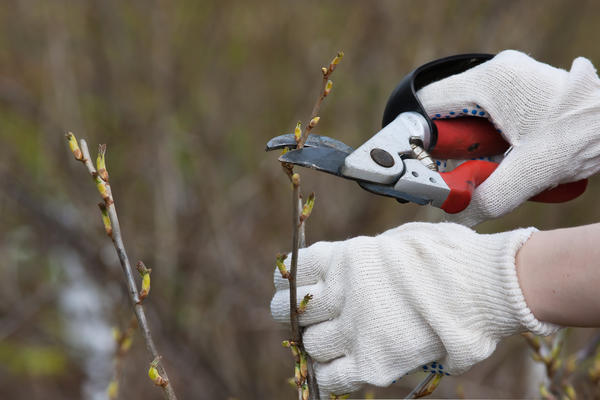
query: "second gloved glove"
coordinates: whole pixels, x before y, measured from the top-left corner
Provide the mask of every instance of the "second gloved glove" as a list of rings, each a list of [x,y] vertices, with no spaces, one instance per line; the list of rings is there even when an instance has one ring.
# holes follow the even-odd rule
[[[524,229],[492,235],[481,235],[461,225],[446,223],[441,224],[411,223],[373,237],[359,237],[340,242],[320,242],[300,251],[298,269],[298,299],[309,293],[314,295],[299,323],[306,328],[304,334],[305,348],[315,361],[316,375],[322,392],[342,394],[356,390],[365,383],[386,386],[413,369],[432,362],[437,371],[458,375],[490,355],[502,338],[527,329],[537,334],[550,334],[559,327],[538,321],[527,307],[519,285],[515,268],[515,254],[535,229]],[[271,303],[271,311],[276,320],[289,324],[289,297],[288,282],[275,271],[276,292]]]

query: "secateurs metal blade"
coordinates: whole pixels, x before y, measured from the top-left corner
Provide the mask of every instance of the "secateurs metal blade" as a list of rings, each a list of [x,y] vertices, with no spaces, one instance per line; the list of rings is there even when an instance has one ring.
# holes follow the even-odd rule
[[[439,172],[434,159],[470,159],[502,155],[510,146],[486,118],[464,117],[431,121],[416,95],[416,91],[428,84],[476,66],[493,56],[485,54],[466,54],[436,60],[418,68],[405,77],[391,94],[384,111],[382,129],[355,150],[340,141],[324,136],[311,135],[303,148],[287,152],[280,157],[280,161],[307,167],[357,181],[362,188],[376,194],[392,197],[402,202],[410,201],[419,204],[430,204],[451,213],[460,212],[468,206],[474,189],[484,181],[499,165],[495,162],[479,160],[466,161],[450,172]],[[571,200],[585,191],[587,180],[563,184],[542,193],[530,200],[548,202],[561,202]],[[267,145],[267,150],[287,147],[293,149],[296,145],[293,133],[272,138]]]

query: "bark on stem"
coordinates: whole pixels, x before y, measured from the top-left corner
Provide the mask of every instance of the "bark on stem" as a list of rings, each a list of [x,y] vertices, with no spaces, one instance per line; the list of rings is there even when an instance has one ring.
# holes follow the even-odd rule
[[[296,183],[292,178],[293,191],[292,200],[293,211],[292,213],[293,233],[292,256],[290,268],[290,273],[288,278],[290,290],[290,319],[292,330],[292,341],[296,343],[300,351],[306,355],[308,369],[307,382],[309,389],[309,399],[314,400],[320,400],[320,395],[317,380],[314,371],[312,358],[305,352],[302,340],[302,329],[299,325],[298,317],[297,290],[296,279],[297,271],[298,253],[300,248],[305,247],[305,236],[304,223],[300,223],[300,213],[302,209],[302,201],[300,197],[300,184],[299,179]],[[302,400],[302,389],[298,387],[298,398]]]
[[[406,396],[406,399],[414,399],[422,397],[422,393],[423,391],[430,382],[435,378],[436,374],[432,373],[430,373]]]
[[[300,218],[300,214],[302,210],[302,202],[300,196],[300,183],[299,178],[294,180],[293,170],[291,165],[284,165],[284,169],[291,181],[293,186],[292,203],[293,234],[292,257],[289,276],[288,278],[290,291],[290,319],[292,331],[292,341],[296,343],[300,352],[304,354],[307,360],[307,365],[308,371],[306,379],[309,391],[309,398],[312,400],[320,400],[320,395],[316,377],[314,371],[312,358],[305,352],[302,340],[302,330],[299,325],[298,318],[297,289],[296,282],[298,255],[299,248],[305,246],[305,238],[304,225]],[[331,90],[331,83],[328,84],[330,76],[343,56],[343,52],[338,52],[337,56],[333,59],[328,68],[322,68],[323,76],[322,85],[319,96],[313,107],[309,121],[303,133],[297,143],[297,148],[302,149],[312,129],[318,122],[318,115],[322,102]],[[298,387],[298,396],[300,400],[302,399],[302,388]]]
[[[302,346],[302,341],[298,319],[297,296],[296,278],[297,272],[297,267],[299,244],[300,229],[299,218],[299,209],[298,205],[299,199],[299,183],[293,183],[293,193],[292,202],[293,210],[292,214],[293,232],[292,256],[289,279],[290,297],[290,319],[292,331],[292,340]]]
[[[322,68],[323,76],[321,89],[320,94],[315,103],[313,107],[309,121],[313,121],[311,120],[319,115],[321,105],[324,99],[329,93],[331,86],[328,89],[327,85],[329,78],[334,71],[337,65],[341,60],[344,54],[341,50],[330,64],[328,68]],[[297,144],[297,148],[302,149],[313,127],[309,122],[306,126],[302,136]]]
[[[325,90],[328,80],[330,73],[323,75],[322,87],[321,88],[321,93],[313,107],[309,121],[313,121],[313,118],[317,117],[320,111],[321,104],[326,96],[325,94]],[[312,127],[309,122],[306,127],[300,140],[297,145],[297,148],[302,149],[312,129]]]
[[[139,327],[145,342],[147,350],[151,353],[153,360],[160,358],[158,351],[152,337],[149,325],[147,321],[143,305],[140,302],[137,285],[135,281],[130,262],[123,242],[117,214],[109,183],[105,182],[108,197],[104,197],[105,203],[112,227],[112,232],[111,237],[123,271],[125,275],[129,296],[132,303]],[[87,144],[85,140],[81,138],[80,145],[83,157],[82,162],[84,163],[93,179],[97,180],[98,174],[92,162]],[[177,398],[164,366],[161,361],[157,367],[161,376],[169,383],[165,386],[161,386],[164,398],[170,400],[176,400]]]

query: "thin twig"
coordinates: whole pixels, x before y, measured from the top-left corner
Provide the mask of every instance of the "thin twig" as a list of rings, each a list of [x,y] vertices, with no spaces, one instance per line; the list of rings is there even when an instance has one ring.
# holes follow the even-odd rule
[[[591,340],[587,342],[585,346],[576,353],[576,363],[579,363],[585,360],[595,354],[596,350],[600,344],[600,331],[593,336]]]
[[[430,373],[409,393],[406,397],[406,399],[413,399],[421,397],[419,395],[428,384],[432,381],[436,374],[432,373]]]
[[[76,140],[72,134],[68,134],[67,137],[74,155],[76,159],[83,162],[96,184],[104,201],[106,211],[110,220],[112,230],[107,232],[111,238],[115,248],[123,271],[125,275],[130,300],[133,306],[140,330],[144,338],[147,349],[152,356],[153,360],[160,360],[160,356],[154,343],[144,309],[139,297],[137,287],[130,262],[123,241],[119,222],[110,186],[108,182],[108,176],[103,173],[102,176],[97,172],[92,162],[88,147],[85,140],[81,139],[79,148],[73,148],[77,145]],[[164,398],[171,400],[176,400],[177,397],[169,380],[165,368],[160,361],[157,366],[159,374],[167,383],[161,386]],[[102,146],[100,152],[102,157],[105,150]]]
[[[344,55],[343,51],[339,51],[336,57],[331,62],[327,68],[323,67],[322,70],[323,75],[319,98],[318,97],[313,107],[309,121],[300,139],[297,144],[297,148],[302,148],[307,140],[311,130],[315,127],[319,120],[319,114],[321,105],[323,101],[331,91],[332,83],[329,78],[343,57]]]
[[[439,385],[444,375],[439,373],[429,373],[427,377],[420,382],[409,394],[406,398],[409,399],[413,399],[420,398],[428,396],[434,392]]]
[[[569,377],[574,371],[578,361],[576,357],[571,358],[564,362],[560,357],[566,337],[568,329],[566,328],[557,333],[553,338],[551,343],[545,338],[541,338],[528,332],[522,334],[532,351],[532,359],[537,362],[543,363],[546,371],[546,378],[547,382],[540,385],[540,394],[542,398],[548,399],[565,398],[569,399],[574,390],[572,386],[568,382]]]
[[[299,218],[299,208],[298,204],[299,200],[299,188],[300,184],[299,177],[296,173],[292,179],[293,190],[292,199],[292,208],[293,206],[292,219],[293,234],[292,241],[292,255],[289,278],[288,276],[290,291],[290,319],[292,331],[292,341],[301,344],[302,342],[298,319],[297,296],[297,288],[296,281],[299,244],[300,229]],[[294,178],[296,179],[294,183]]]
[[[307,381],[309,389],[309,395],[311,400],[320,400],[320,395],[319,388],[314,369],[313,360],[307,352],[306,354],[308,370]],[[305,225],[303,220],[299,225],[298,232],[298,247],[303,249],[306,245],[305,234]],[[298,210],[300,211],[303,207],[301,199],[298,199]]]

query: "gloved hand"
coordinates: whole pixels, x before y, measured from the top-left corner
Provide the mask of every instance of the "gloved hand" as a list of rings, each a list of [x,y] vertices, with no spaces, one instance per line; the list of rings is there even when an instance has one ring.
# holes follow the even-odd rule
[[[427,369],[452,374],[459,374],[490,355],[501,338],[526,330],[543,335],[553,333],[558,327],[537,320],[526,305],[515,271],[515,254],[535,229],[531,228],[490,235],[481,235],[461,225],[449,223],[409,223],[374,237],[359,237],[339,242],[320,242],[300,251],[297,277],[299,302],[308,292],[314,296],[299,319],[300,325],[305,327],[304,346],[315,362],[315,372],[323,394],[331,393],[342,394],[357,390],[364,383],[385,386],[414,369],[428,364]],[[289,324],[289,297],[288,282],[275,270],[276,293],[271,302],[271,314],[278,321]]]
[[[509,212],[528,199],[544,190],[560,184],[586,178],[600,171],[600,81],[592,64],[585,58],[575,59],[569,72],[536,61],[523,53],[507,49],[489,61],[464,72],[431,84],[421,89],[417,94],[429,115],[435,118],[453,117],[465,115],[487,117],[493,122],[507,141],[513,146],[512,150],[487,180],[475,190],[469,207],[451,219],[471,227],[487,219],[498,217]]]

